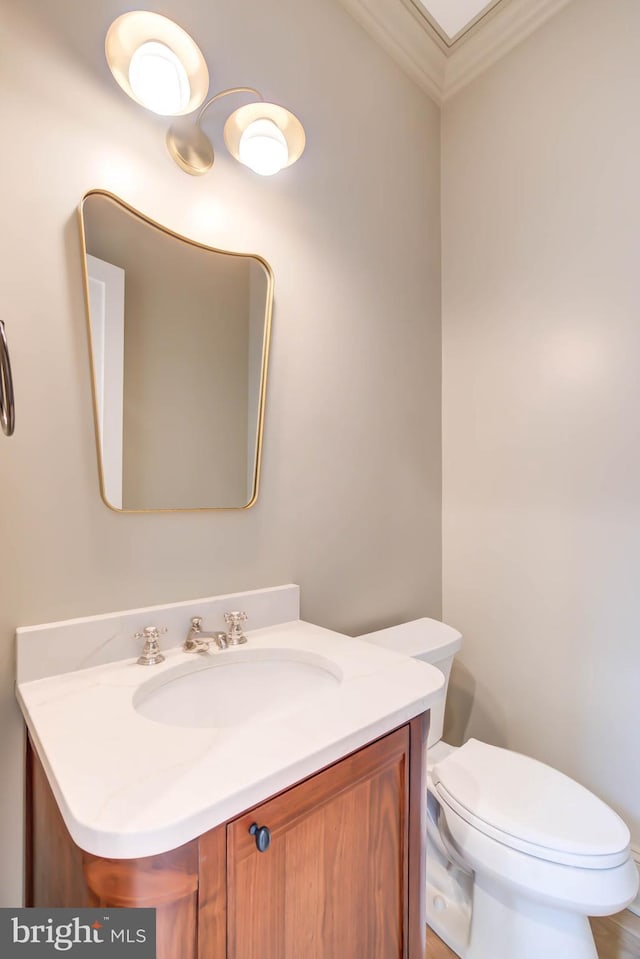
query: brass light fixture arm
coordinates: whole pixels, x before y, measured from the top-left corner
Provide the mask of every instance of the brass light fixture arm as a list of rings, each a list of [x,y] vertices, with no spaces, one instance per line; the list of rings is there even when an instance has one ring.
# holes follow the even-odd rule
[[[201,127],[201,121],[205,113],[212,104],[224,97],[234,94],[248,93],[257,98],[259,102],[264,102],[262,95],[256,88],[246,87],[234,87],[219,92],[205,102],[198,112],[194,120],[190,119],[174,122],[168,131],[166,141],[169,152],[174,160],[183,171],[191,175],[200,175],[207,172],[214,163],[214,154],[211,142]]]
[[[226,96],[241,93],[247,93],[254,94],[259,101],[264,101],[264,97],[256,88],[240,86],[223,90],[216,94],[203,104],[198,113],[195,120],[196,125],[200,126],[203,115],[214,102]]]

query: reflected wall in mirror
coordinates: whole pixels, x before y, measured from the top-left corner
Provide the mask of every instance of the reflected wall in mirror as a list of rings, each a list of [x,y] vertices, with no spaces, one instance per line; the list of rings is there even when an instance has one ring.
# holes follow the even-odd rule
[[[107,506],[119,511],[195,509],[240,509],[250,507],[257,498],[274,278],[268,263],[258,256],[225,252],[191,241],[164,228],[105,191],[94,190],[84,196],[80,208],[85,284],[101,494]]]

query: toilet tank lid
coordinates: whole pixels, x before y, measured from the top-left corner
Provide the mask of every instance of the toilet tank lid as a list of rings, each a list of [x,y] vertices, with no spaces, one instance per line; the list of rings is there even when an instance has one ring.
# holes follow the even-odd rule
[[[471,739],[435,765],[431,774],[435,790],[442,801],[471,825],[506,845],[549,861],[603,868],[613,867],[629,857],[630,832],[622,819],[605,803],[585,788],[561,772],[528,756]]]
[[[360,636],[359,638],[393,650],[415,658],[425,654],[429,654],[429,660],[433,663],[454,655],[462,646],[462,635],[457,630],[437,620],[425,617]]]

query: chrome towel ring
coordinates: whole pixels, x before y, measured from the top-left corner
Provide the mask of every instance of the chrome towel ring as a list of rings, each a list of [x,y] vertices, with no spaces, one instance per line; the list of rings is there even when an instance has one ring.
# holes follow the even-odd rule
[[[0,424],[5,435],[9,436],[13,435],[15,424],[15,407],[11,367],[5,331],[4,322],[0,319]]]

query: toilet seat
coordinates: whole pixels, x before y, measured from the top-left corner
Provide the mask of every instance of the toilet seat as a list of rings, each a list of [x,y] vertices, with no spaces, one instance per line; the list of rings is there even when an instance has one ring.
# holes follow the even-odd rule
[[[544,861],[588,869],[613,869],[629,860],[630,834],[624,822],[604,803],[583,787],[560,772],[529,757],[471,739],[464,745],[435,764],[431,772],[432,787],[441,803],[480,833],[512,849]]]
[[[528,854],[496,840],[478,829],[472,827],[453,810],[442,804],[439,828],[453,861],[461,862],[474,871],[476,884],[479,876],[492,877],[505,890],[512,891],[506,895],[523,894],[527,900],[588,915],[610,915],[624,908],[637,885],[637,869],[629,853],[625,862],[611,869],[583,868],[558,863]],[[555,953],[552,959],[559,959]]]

